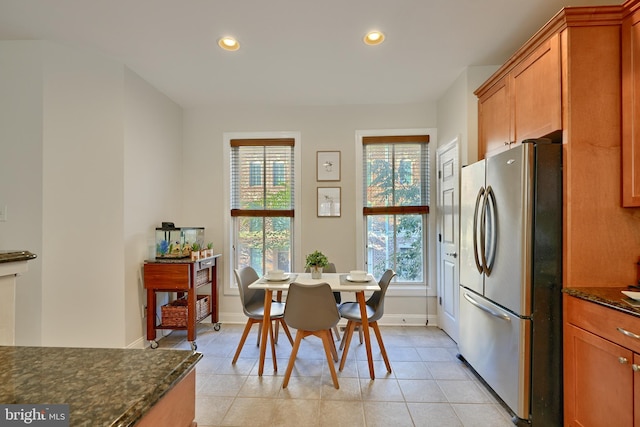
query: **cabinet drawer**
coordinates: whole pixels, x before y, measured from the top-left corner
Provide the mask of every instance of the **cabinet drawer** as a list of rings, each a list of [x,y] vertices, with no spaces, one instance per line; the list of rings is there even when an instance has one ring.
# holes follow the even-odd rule
[[[196,266],[196,270],[200,270],[205,268],[209,268],[215,265],[215,258],[210,258],[212,259],[201,260],[203,261],[198,261],[198,265]]]
[[[144,281],[145,289],[161,289],[176,290],[189,289],[190,285],[190,264],[144,264]]]
[[[640,318],[632,315],[623,313],[616,310],[574,297],[565,296],[565,305],[566,321],[581,328],[611,341],[635,352],[640,353]],[[631,336],[624,333],[625,332],[632,335]]]

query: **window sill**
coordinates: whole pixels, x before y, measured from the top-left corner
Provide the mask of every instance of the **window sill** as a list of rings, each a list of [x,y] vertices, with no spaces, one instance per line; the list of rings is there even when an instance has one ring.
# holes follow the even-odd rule
[[[386,296],[391,297],[424,297],[430,295],[429,288],[422,285],[395,285],[391,284],[387,290]]]

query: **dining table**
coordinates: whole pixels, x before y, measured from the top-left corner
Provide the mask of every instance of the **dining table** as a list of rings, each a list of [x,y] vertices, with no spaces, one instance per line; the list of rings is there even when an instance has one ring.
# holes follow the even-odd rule
[[[286,292],[292,282],[304,285],[313,285],[323,283],[329,284],[333,292],[354,292],[360,308],[362,323],[362,329],[371,380],[375,379],[375,376],[365,297],[365,292],[374,292],[380,290],[380,286],[372,275],[368,274],[366,279],[354,279],[347,273],[322,273],[321,278],[313,279],[311,273],[288,273],[278,280],[270,279],[265,276],[261,277],[249,285],[249,289],[265,289],[264,316],[261,331],[259,364],[258,375],[262,376],[264,369],[268,336],[270,329],[270,315],[273,292]]]

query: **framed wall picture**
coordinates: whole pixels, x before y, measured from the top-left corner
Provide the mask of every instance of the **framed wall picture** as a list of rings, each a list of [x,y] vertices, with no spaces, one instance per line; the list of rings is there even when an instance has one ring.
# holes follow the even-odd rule
[[[341,155],[341,151],[317,151],[317,181],[340,181],[341,178],[340,173],[341,164],[340,166]]]
[[[317,187],[317,217],[341,217],[341,187]]]

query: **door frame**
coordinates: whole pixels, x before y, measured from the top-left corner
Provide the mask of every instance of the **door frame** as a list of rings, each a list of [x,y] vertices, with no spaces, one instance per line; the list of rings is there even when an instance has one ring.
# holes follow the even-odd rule
[[[443,215],[441,203],[441,198],[442,184],[440,163],[443,153],[455,150],[455,158],[456,164],[454,168],[454,193],[458,199],[455,202],[458,210],[452,214],[455,215],[454,224],[456,231],[454,241],[455,249],[454,253],[459,254],[460,242],[460,220],[459,216],[460,196],[460,143],[461,137],[459,134],[449,142],[439,147],[436,152],[437,184],[437,199],[436,238],[437,242],[436,259],[436,274],[437,280],[436,309],[437,326],[444,330],[456,343],[458,338],[459,314],[459,271],[460,267],[459,256],[452,258],[455,266],[453,293],[454,304],[457,309],[457,317],[453,323],[444,319],[441,302],[441,298],[444,292],[444,287],[442,266],[443,256],[442,245],[440,241],[440,237],[443,231]]]

